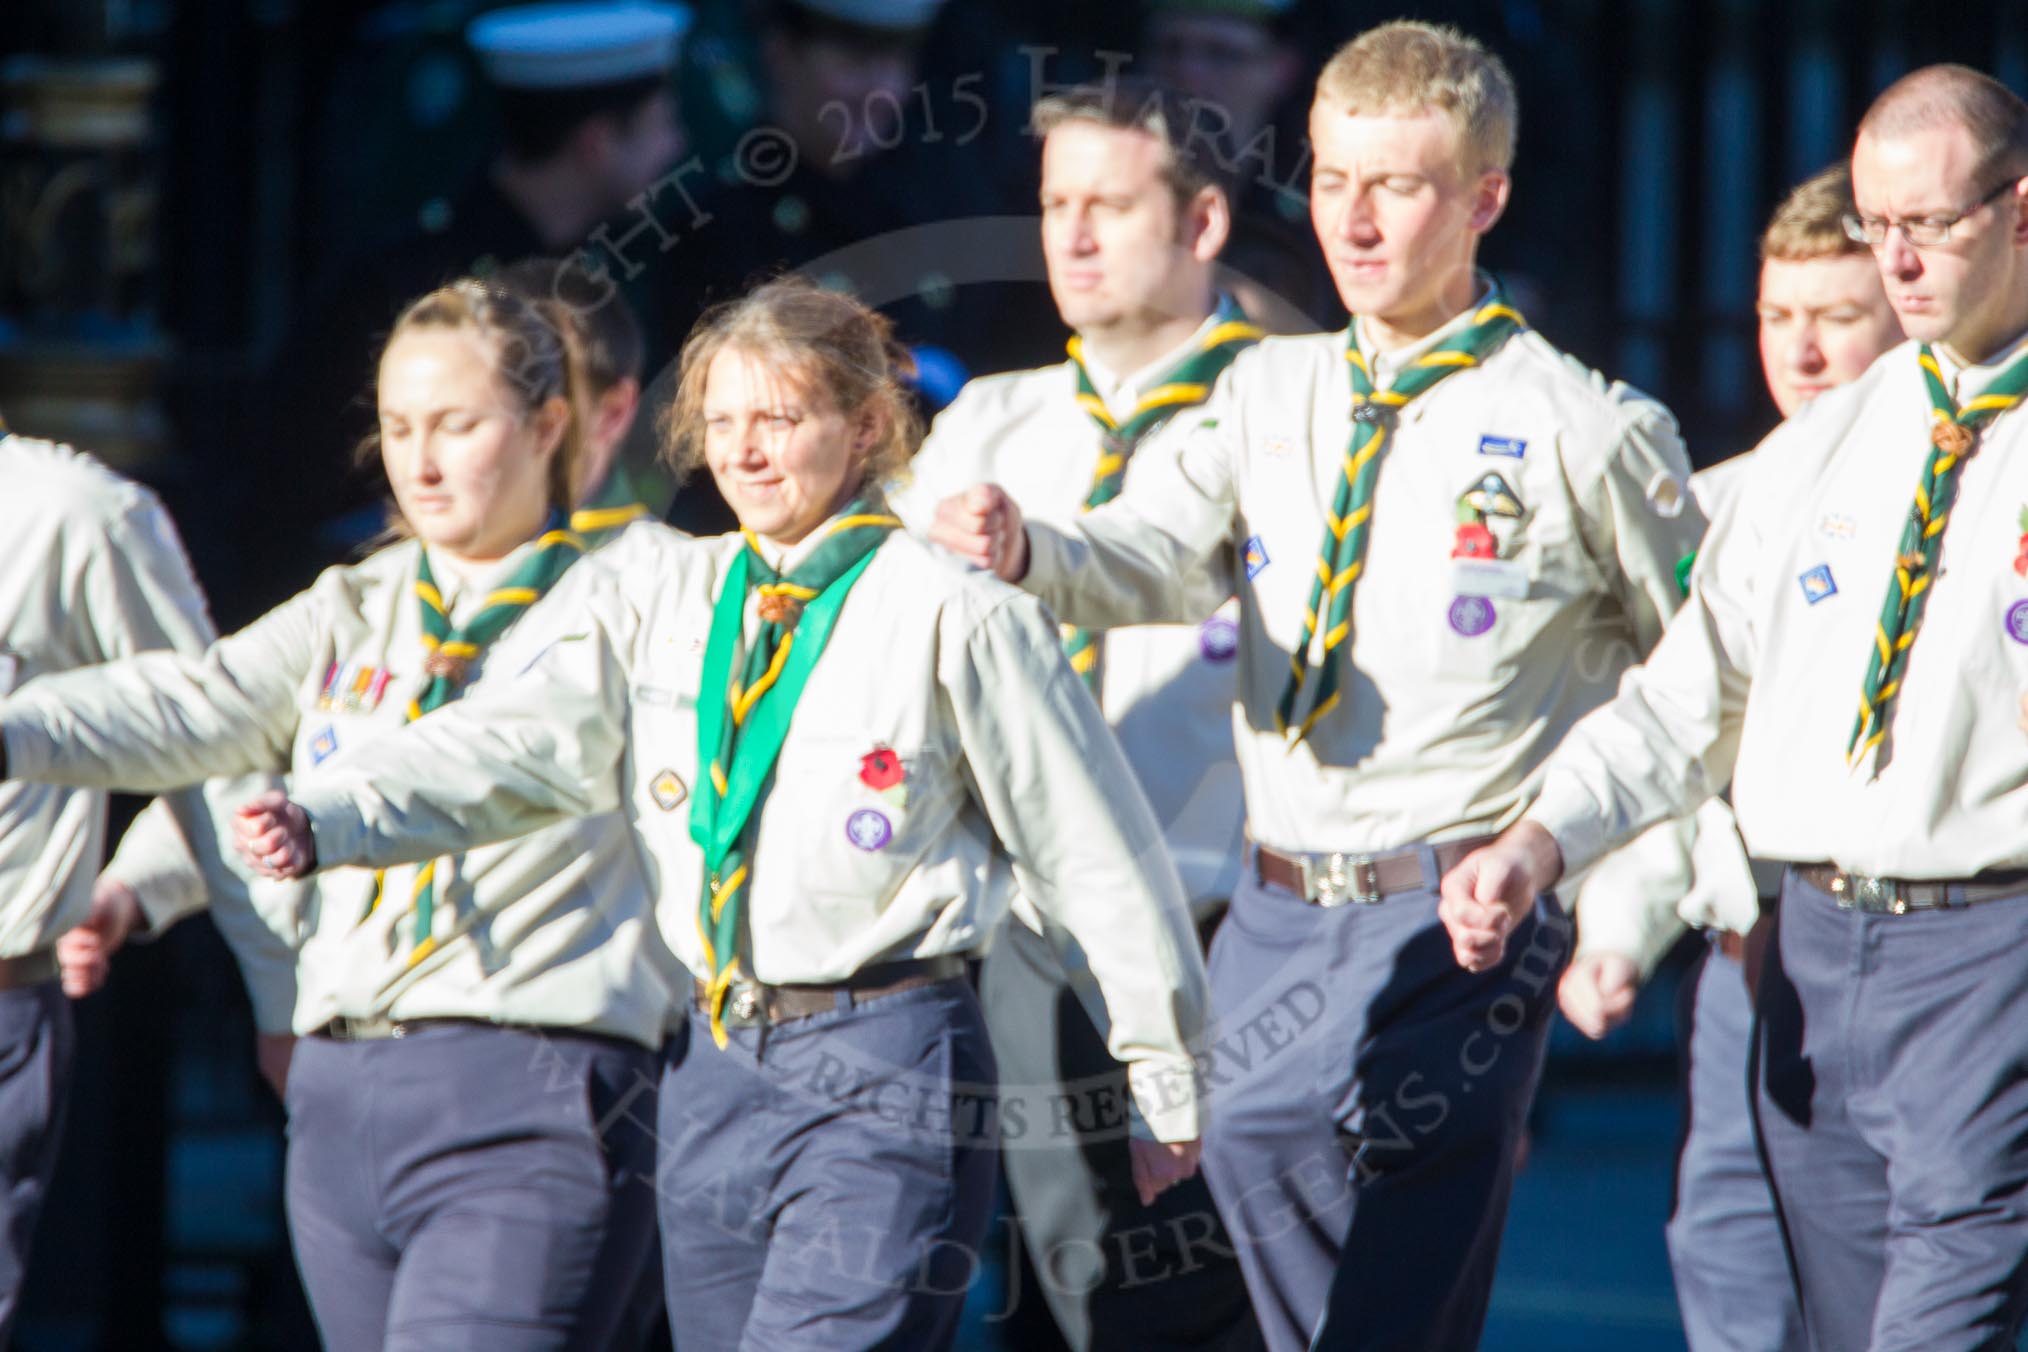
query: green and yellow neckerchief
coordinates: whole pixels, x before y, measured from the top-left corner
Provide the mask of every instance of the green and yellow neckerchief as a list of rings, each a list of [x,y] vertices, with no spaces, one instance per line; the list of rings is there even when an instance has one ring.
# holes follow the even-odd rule
[[[1372,498],[1383,449],[1403,407],[1454,372],[1476,366],[1527,323],[1496,287],[1459,333],[1409,362],[1385,391],[1375,390],[1367,357],[1359,348],[1356,316],[1347,331],[1345,352],[1353,391],[1351,435],[1322,542],[1300,638],[1291,655],[1291,673],[1277,708],[1277,728],[1293,744],[1302,741],[1338,700],[1338,652],[1350,639],[1353,587],[1361,572],[1372,516]],[[1322,637],[1309,713],[1298,722],[1297,712],[1316,639]]]
[[[487,594],[479,611],[462,627],[453,627],[431,569],[427,548],[421,550],[415,593],[420,604],[426,685],[407,708],[405,722],[412,722],[460,696],[470,664],[584,554],[584,543],[574,531],[563,527],[561,513],[556,513],[536,540],[530,553],[499,586]],[[437,947],[433,931],[436,863],[433,859],[418,868],[411,899],[415,930],[408,965],[413,968]],[[385,869],[376,873],[375,894],[365,913],[371,916],[384,899]]]
[[[1930,449],[1897,550],[1896,560],[1869,656],[1860,709],[1848,741],[1847,764],[1855,766],[1878,748],[1872,773],[1884,767],[1891,749],[1887,740],[1897,697],[1936,573],[1946,527],[1964,465],[1975,451],[1980,430],[2001,414],[2019,404],[2028,385],[2028,354],[2017,358],[1982,393],[1960,408],[1948,389],[1930,344],[1920,346],[1918,360],[1931,406]]]
[[[1084,361],[1081,340],[1073,336],[1067,348],[1076,376],[1078,403],[1102,430],[1102,449],[1083,508],[1094,509],[1118,496],[1129,460],[1142,442],[1178,412],[1206,401],[1218,377],[1240,353],[1263,337],[1260,329],[1247,321],[1235,302],[1222,295],[1210,326],[1190,351],[1159,377],[1124,419],[1115,419],[1097,390]],[[1100,689],[1102,640],[1100,633],[1065,624],[1062,629],[1064,651],[1071,665],[1096,696]]]
[[[705,883],[697,923],[708,971],[708,1011],[713,1038],[721,1048],[728,1043],[722,1014],[731,987],[742,975],[748,947],[746,924],[754,841],[760,810],[803,688],[822,652],[848,593],[899,521],[876,496],[858,497],[822,527],[822,541],[784,577],[767,562],[751,532],[729,569],[715,606],[705,653],[698,713],[699,778],[689,831],[704,852]],[[759,597],[759,623],[751,642],[746,638],[745,613],[750,594]]]

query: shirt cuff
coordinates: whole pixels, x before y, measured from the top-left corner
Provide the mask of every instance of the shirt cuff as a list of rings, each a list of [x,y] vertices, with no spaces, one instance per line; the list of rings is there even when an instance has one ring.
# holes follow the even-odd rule
[[[1573,959],[1608,953],[1623,955],[1635,962],[1644,983],[1685,928],[1674,906],[1614,890],[1582,893],[1577,909],[1578,936]]]
[[[1134,1107],[1131,1134],[1167,1143],[1195,1140],[1201,1136],[1196,1067],[1193,1061],[1164,1058],[1134,1062],[1128,1065],[1128,1085]]]
[[[1559,847],[1566,877],[1586,870],[1605,854],[1609,845],[1607,815],[1592,796],[1571,778],[1553,773],[1545,780],[1540,795],[1522,816],[1548,831]]]
[[[297,797],[294,802],[304,811],[310,826],[315,852],[315,867],[317,871],[362,863],[367,843],[367,830],[361,814],[348,798],[341,795],[312,793]]]
[[[33,735],[34,729],[14,723],[0,722],[0,748],[4,748],[5,764],[5,780],[36,782],[54,761],[54,747],[50,737]]]
[[[1018,584],[1022,589],[1050,604],[1069,571],[1068,549],[1062,532],[1037,522],[1029,521],[1024,523],[1027,545],[1027,570]]]
[[[136,940],[154,938],[182,920],[204,908],[209,899],[201,881],[193,879],[186,868],[164,866],[159,869],[145,862],[126,860],[117,855],[100,874],[102,878],[123,884],[133,891],[148,928],[146,935],[135,935]]]

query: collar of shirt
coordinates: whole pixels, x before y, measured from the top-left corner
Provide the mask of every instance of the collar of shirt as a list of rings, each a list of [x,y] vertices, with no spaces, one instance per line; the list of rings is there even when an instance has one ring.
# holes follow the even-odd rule
[[[522,543],[498,560],[478,561],[456,558],[441,548],[424,545],[432,573],[443,601],[446,615],[454,627],[469,621],[483,605],[484,600],[506,576],[523,561],[533,549],[538,536]]]
[[[1362,316],[1356,320],[1361,349],[1367,356],[1376,388],[1388,388],[1404,367],[1469,326],[1471,319],[1492,297],[1494,289],[1489,279],[1482,279],[1481,288],[1474,301],[1436,330],[1408,345],[1382,350],[1377,346],[1367,319]]]
[[[1221,318],[1216,305],[1187,339],[1140,369],[1124,376],[1115,374],[1096,359],[1087,347],[1083,354],[1083,364],[1094,388],[1116,417],[1129,415],[1143,393],[1155,384],[1160,377],[1193,351]]]
[[[794,545],[785,546],[754,533],[751,540],[761,557],[784,578],[810,556],[821,543],[829,537],[831,524],[842,516],[842,511],[833,513]],[[757,591],[750,587],[743,614],[743,627],[747,641],[751,642],[759,628],[759,597]],[[858,495],[856,490],[848,501],[856,499]]]
[[[2028,350],[2028,331],[2023,331],[1984,363],[1968,363],[1946,343],[1935,344],[1932,350],[1951,396],[1962,404],[1984,389],[2014,360]]]

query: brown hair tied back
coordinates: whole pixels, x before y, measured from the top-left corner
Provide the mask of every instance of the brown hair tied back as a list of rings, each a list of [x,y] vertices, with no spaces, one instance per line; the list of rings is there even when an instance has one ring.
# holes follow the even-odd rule
[[[924,433],[912,399],[902,382],[915,374],[914,358],[895,340],[889,319],[848,295],[824,289],[801,277],[787,276],[765,283],[743,297],[713,308],[700,319],[682,348],[677,393],[662,422],[663,459],[680,480],[696,470],[704,461],[703,397],[710,364],[720,352],[732,347],[762,360],[803,391],[824,398],[851,419],[871,412],[883,430],[865,462],[863,482],[878,484],[898,474],[915,454]]]
[[[403,334],[424,329],[470,332],[486,345],[501,380],[524,418],[532,417],[553,398],[563,398],[569,411],[561,440],[550,459],[547,496],[551,506],[568,512],[574,503],[584,455],[586,376],[582,352],[567,312],[553,299],[531,297],[478,278],[464,277],[426,294],[403,309],[382,348],[382,357]],[[377,431],[362,443],[359,454],[362,464],[378,460],[379,448]],[[412,533],[397,517],[390,528],[400,536]]]

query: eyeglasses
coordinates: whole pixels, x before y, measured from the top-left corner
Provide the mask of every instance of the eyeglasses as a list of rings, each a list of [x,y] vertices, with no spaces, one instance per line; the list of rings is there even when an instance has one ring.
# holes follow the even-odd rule
[[[1933,217],[1910,220],[1894,220],[1847,213],[1841,218],[1844,231],[1849,238],[1877,250],[1885,243],[1891,231],[1897,230],[1912,247],[1928,247],[1941,244],[1950,240],[1952,228],[2018,184],[2019,177],[2011,177],[2002,181],[1973,204],[1949,217]]]

